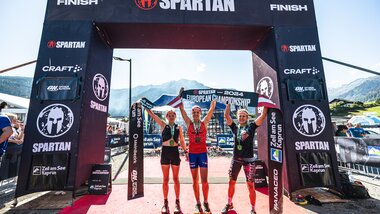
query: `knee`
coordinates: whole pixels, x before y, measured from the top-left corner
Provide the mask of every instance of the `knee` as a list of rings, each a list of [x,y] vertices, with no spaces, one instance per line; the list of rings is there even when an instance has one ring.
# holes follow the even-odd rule
[[[173,177],[173,180],[174,184],[179,184],[179,178],[177,177]]]
[[[247,185],[248,189],[253,190],[255,189],[254,184],[253,182],[247,182]]]
[[[206,179],[204,180],[202,180],[202,185],[208,185],[208,180]]]
[[[164,177],[163,179],[163,183],[166,184],[168,184],[169,180],[169,177]]]
[[[229,185],[235,185],[236,184],[236,180],[231,180],[230,178],[229,183]]]

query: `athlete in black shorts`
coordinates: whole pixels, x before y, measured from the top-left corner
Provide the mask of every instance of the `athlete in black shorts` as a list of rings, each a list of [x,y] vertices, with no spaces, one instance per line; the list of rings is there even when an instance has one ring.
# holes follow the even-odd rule
[[[164,204],[160,212],[163,214],[171,213],[169,211],[168,200],[167,200],[169,188],[168,181],[169,183],[169,177],[170,165],[172,169],[174,186],[176,198],[174,213],[176,214],[180,214],[182,213],[179,200],[180,194],[180,185],[178,177],[179,172],[180,160],[178,148],[179,144],[185,152],[186,157],[186,161],[188,161],[188,156],[186,146],[182,132],[182,127],[176,124],[175,125],[176,113],[172,110],[168,111],[166,114],[167,123],[154,114],[150,109],[146,109],[149,114],[155,121],[160,127],[162,132],[162,141],[163,139],[161,154],[161,166],[163,174],[163,186]]]
[[[255,193],[254,178],[255,170],[254,163],[255,159],[253,153],[254,136],[256,128],[262,124],[267,114],[267,109],[268,108],[264,107],[262,114],[256,119],[254,123],[248,123],[248,119],[249,115],[247,110],[243,109],[238,110],[238,126],[234,123],[230,115],[230,104],[227,104],[224,115],[227,123],[230,127],[234,135],[234,155],[231,164],[229,172],[229,181],[228,198],[228,202],[222,211],[222,214],[227,214],[229,210],[233,208],[232,200],[235,190],[235,186],[237,178],[242,166],[245,173],[247,186],[249,191],[250,202],[252,207],[251,214],[255,214],[256,192]]]

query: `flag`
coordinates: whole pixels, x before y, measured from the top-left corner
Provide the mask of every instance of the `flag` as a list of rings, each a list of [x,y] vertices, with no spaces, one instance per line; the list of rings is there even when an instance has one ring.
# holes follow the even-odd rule
[[[258,106],[256,107],[263,107],[274,108],[278,108],[274,102],[273,102],[267,97],[263,95],[259,95],[258,100]]]
[[[171,101],[166,105],[168,105],[174,108],[178,108],[182,103],[182,98],[179,96],[176,97]]]

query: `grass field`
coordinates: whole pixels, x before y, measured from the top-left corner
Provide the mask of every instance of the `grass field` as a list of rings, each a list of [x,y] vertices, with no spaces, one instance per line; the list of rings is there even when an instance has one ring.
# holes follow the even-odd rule
[[[357,111],[353,112],[349,112],[352,114],[359,115],[364,115],[368,113],[373,113],[377,116],[380,116],[380,106],[375,106],[377,107],[373,107]]]

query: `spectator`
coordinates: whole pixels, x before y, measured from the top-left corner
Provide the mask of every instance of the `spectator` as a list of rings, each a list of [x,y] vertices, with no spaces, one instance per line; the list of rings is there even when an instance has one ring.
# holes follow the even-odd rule
[[[13,133],[12,134],[8,139],[8,146],[6,151],[4,160],[9,164],[8,173],[7,178],[9,178],[17,176],[17,174],[20,163],[22,149],[22,145],[24,141],[24,124],[21,122],[17,120],[17,115],[13,114],[7,113],[8,118],[10,119]]]
[[[0,113],[2,110],[3,109],[7,107],[7,103],[5,102],[1,102],[0,105]]]
[[[354,126],[356,127],[349,128],[348,131],[351,137],[362,138],[365,136],[365,132],[363,128],[361,128],[361,124],[359,123],[358,123]]]
[[[338,125],[337,127],[337,131],[335,132],[335,136],[342,136],[346,137],[349,136],[347,137],[351,136],[347,133],[348,129],[346,125]]]
[[[8,141],[7,143],[8,138],[12,135],[12,130],[9,118],[5,115],[0,114],[0,166],[3,165],[2,162],[2,157],[5,151],[6,151],[7,145]]]

